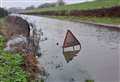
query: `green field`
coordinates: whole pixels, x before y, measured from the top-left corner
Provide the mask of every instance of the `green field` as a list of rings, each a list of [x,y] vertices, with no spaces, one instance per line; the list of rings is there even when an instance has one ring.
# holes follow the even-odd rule
[[[120,0],[97,0],[95,1],[87,2],[75,4],[70,5],[66,5],[57,7],[43,8],[42,8],[31,10],[25,11],[28,12],[39,12],[52,11],[61,11],[66,10],[64,11],[78,10],[88,10],[95,9],[108,8],[116,6],[120,6]]]
[[[90,10],[99,9],[108,8],[120,6],[120,0],[95,0],[95,1],[80,3],[75,4],[67,5],[56,7],[44,8],[40,8],[26,11],[25,13],[27,14],[31,14],[35,15],[36,14],[38,15],[42,13],[46,13],[47,16],[48,14],[49,16],[49,17],[54,18],[65,20],[75,21],[80,22],[82,21],[87,22],[92,22],[96,23],[111,24],[120,25],[120,17],[94,17],[96,16],[92,17],[88,16],[90,17],[83,16],[85,17],[77,16],[70,16],[68,15],[72,12],[70,11],[78,10],[76,11],[85,10]],[[56,13],[60,13],[65,11],[65,14],[67,15],[62,16],[64,15],[60,16],[51,16],[49,14],[49,11],[54,14],[54,10],[55,12]],[[48,13],[47,15],[47,11]]]

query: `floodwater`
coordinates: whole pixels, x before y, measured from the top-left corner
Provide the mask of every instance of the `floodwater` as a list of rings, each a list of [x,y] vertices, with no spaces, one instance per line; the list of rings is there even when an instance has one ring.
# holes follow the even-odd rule
[[[37,28],[39,29],[41,28],[43,32],[43,34],[42,38],[48,37],[46,41],[41,41],[40,44],[42,55],[39,59],[39,62],[42,63],[49,74],[47,79],[46,82],[85,82],[85,80],[95,80],[95,82],[119,82],[120,79],[119,74],[120,73],[119,68],[120,48],[120,29],[112,28],[108,28],[102,27],[86,24],[71,22],[64,21],[53,19],[43,17],[31,16],[24,16],[27,20],[36,24]],[[80,42],[82,47],[80,51],[81,52],[76,53],[77,56],[72,56],[72,57],[68,64],[68,62],[66,62],[66,59],[64,55],[62,47],[65,36],[68,29],[72,31],[72,32]]]

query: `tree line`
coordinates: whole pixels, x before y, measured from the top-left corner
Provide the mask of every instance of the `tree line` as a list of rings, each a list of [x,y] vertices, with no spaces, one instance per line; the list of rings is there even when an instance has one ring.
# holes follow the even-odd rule
[[[7,9],[6,11],[4,8],[0,8],[0,17],[3,17],[8,15]]]
[[[65,5],[65,2],[62,0],[58,0],[57,2],[53,3],[45,3],[38,6],[37,8],[46,8],[59,6]],[[26,10],[36,9],[35,8],[32,4],[31,6],[27,7],[26,6]]]

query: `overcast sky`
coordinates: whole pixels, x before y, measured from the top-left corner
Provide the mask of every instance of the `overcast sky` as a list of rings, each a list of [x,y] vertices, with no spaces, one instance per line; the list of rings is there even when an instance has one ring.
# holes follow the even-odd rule
[[[25,7],[33,5],[37,7],[39,5],[47,2],[52,3],[50,2],[55,2],[58,0],[0,0],[0,4],[1,2],[0,6],[6,8],[16,7],[25,8]],[[78,3],[86,1],[93,1],[91,0],[64,0],[67,4]]]

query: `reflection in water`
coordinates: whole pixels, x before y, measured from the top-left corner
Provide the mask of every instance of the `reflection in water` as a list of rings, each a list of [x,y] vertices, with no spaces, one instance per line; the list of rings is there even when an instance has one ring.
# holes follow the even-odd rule
[[[77,54],[81,51],[80,50],[76,50],[74,51],[64,51],[63,54],[66,61],[68,63],[72,60],[73,60],[74,57],[78,55],[75,54]]]

